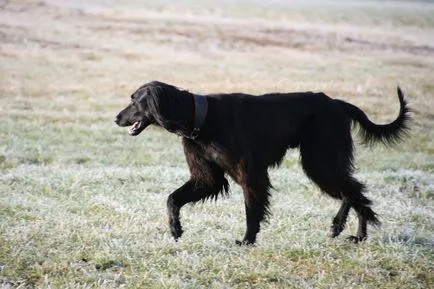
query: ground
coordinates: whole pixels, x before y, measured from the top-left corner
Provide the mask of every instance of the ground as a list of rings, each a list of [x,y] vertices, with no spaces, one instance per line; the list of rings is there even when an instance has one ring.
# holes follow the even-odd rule
[[[411,288],[434,288],[434,3],[430,1],[223,1],[120,1],[2,0],[0,7],[0,288],[7,288]],[[152,80],[160,80],[197,93],[228,92],[262,93],[292,91],[320,91],[360,106],[376,123],[387,123],[398,114],[397,84],[401,86],[413,111],[412,132],[405,141],[393,148],[356,146],[357,177],[367,183],[368,193],[383,224],[381,228],[370,228],[370,238],[359,246],[346,242],[344,237],[355,232],[357,223],[353,212],[342,237],[331,239],[329,229],[339,204],[323,195],[305,176],[300,168],[298,151],[289,151],[281,167],[270,172],[274,190],[272,196],[272,216],[259,235],[256,248],[237,247],[233,241],[244,234],[244,208],[241,190],[232,182],[231,197],[184,208],[182,212],[185,233],[179,243],[172,240],[168,229],[165,206],[166,196],[189,178],[179,137],[151,127],[137,137],[130,137],[125,129],[117,127],[112,121],[117,112],[129,102],[129,96],[139,85]]]

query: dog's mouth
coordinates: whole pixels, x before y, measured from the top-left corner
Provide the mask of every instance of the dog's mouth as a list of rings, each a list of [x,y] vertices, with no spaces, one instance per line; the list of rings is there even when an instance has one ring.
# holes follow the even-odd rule
[[[135,136],[141,133],[146,126],[146,124],[142,121],[135,121],[128,129],[128,131],[131,136]]]

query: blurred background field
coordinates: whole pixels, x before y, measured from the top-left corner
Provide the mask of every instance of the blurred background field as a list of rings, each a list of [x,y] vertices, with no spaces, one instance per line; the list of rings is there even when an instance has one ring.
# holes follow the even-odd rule
[[[257,0],[217,1],[120,1],[2,0],[0,8],[0,288],[32,287],[47,288],[434,288],[434,1],[261,1]],[[273,215],[260,234],[257,248],[238,248],[233,241],[244,233],[244,206],[240,189],[233,182],[231,196],[214,204],[207,203],[184,207],[182,215],[186,233],[178,244],[170,238],[166,222],[165,197],[189,178],[180,138],[151,127],[135,138],[128,136],[126,129],[116,127],[112,121],[117,112],[129,102],[129,96],[139,85],[152,80],[160,80],[197,93],[228,92],[262,93],[292,91],[320,91],[360,106],[376,124],[389,122],[398,114],[397,85],[402,87],[413,110],[412,132],[406,141],[391,149],[380,147],[372,149],[357,145],[358,177],[368,184],[369,193],[383,222],[381,229],[371,229],[370,240],[359,246],[346,243],[343,238],[333,240],[328,237],[331,220],[339,205],[321,194],[304,175],[299,167],[297,150],[288,152],[282,167],[270,173],[275,189],[272,200]],[[353,215],[344,235],[357,230]]]

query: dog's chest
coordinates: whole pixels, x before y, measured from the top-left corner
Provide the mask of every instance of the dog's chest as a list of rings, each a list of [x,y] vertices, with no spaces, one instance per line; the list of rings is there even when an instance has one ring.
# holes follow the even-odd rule
[[[225,159],[225,155],[223,151],[218,148],[214,146],[209,146],[204,149],[204,155],[207,160],[214,162],[218,164],[222,163]]]
[[[227,152],[225,150],[218,146],[214,145],[208,145],[204,147],[204,156],[207,160],[215,163],[225,170],[229,167],[231,166],[231,162]]]

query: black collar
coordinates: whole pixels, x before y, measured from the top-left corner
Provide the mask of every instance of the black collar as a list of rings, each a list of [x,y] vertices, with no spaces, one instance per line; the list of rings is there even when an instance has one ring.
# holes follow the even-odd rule
[[[197,138],[204,123],[207,115],[208,109],[208,102],[206,97],[205,96],[193,94],[194,102],[194,127],[192,132],[189,137],[189,138],[194,139],[193,140]]]

